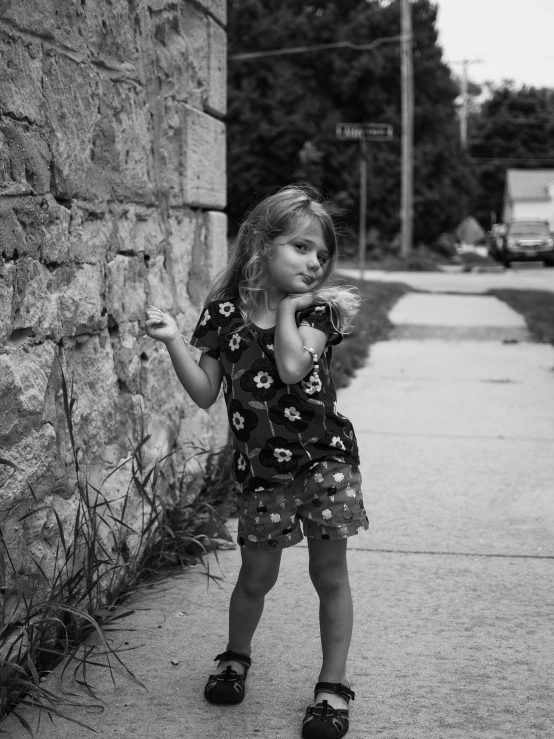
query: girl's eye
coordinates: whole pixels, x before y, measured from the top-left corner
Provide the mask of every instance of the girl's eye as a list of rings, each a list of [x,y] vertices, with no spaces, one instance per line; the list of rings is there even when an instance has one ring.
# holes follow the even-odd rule
[[[303,250],[305,251],[307,249],[306,245],[302,244],[297,244],[295,245],[297,249]]]
[[[322,266],[326,265],[327,259],[325,256],[321,255],[317,257],[321,265]]]

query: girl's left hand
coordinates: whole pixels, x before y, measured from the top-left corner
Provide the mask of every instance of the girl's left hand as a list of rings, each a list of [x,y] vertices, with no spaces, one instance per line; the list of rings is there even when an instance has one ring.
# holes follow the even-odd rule
[[[302,310],[309,307],[314,304],[315,295],[311,292],[296,294],[291,294],[284,298],[283,302],[288,301],[293,307],[295,312]]]

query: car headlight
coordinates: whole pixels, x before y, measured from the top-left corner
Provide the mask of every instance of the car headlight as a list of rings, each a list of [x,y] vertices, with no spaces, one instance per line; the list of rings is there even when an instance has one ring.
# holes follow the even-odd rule
[[[550,247],[554,246],[554,240],[552,237],[548,237],[545,242],[547,247],[552,248]]]
[[[509,237],[507,240],[508,249],[509,248],[515,248],[517,245],[517,240],[514,238]]]

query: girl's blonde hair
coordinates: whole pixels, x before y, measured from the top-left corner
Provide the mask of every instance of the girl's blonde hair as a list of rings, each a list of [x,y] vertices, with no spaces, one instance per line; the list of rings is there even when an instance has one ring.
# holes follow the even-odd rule
[[[320,224],[329,254],[322,277],[313,289],[316,304],[327,304],[332,308],[331,312],[334,328],[341,333],[348,332],[362,299],[353,287],[326,285],[334,270],[338,257],[336,233],[330,212],[329,204],[325,202],[315,188],[305,184],[286,187],[260,202],[246,217],[231,247],[227,266],[215,279],[209,291],[205,304],[218,299],[238,299],[238,305],[246,326],[252,312],[261,305],[267,286],[267,266],[273,254],[274,240],[283,234],[293,232],[299,223],[309,220]]]

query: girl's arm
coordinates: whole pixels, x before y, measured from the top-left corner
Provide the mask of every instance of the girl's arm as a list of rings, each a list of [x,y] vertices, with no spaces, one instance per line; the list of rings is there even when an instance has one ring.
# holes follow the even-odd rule
[[[221,365],[218,360],[203,354],[197,364],[180,335],[176,322],[169,316],[151,305],[146,312],[146,333],[151,337],[164,343],[168,351],[179,380],[191,398],[199,407],[207,409],[214,403],[218,396],[221,383],[222,373]]]
[[[317,329],[305,326],[297,327],[295,317],[297,311],[310,306],[313,302],[313,296],[306,294],[298,297],[286,296],[278,307],[275,334],[275,355],[277,368],[282,381],[287,384],[294,384],[301,381],[308,373],[313,366],[312,355],[303,348],[307,347],[313,349],[319,358],[325,347],[328,335]]]
[[[220,388],[222,376],[222,370],[220,362],[212,357],[202,353],[198,365],[194,360],[181,336],[174,340],[165,344],[179,380],[193,401],[201,408],[207,409],[216,401]]]

